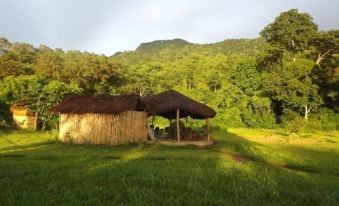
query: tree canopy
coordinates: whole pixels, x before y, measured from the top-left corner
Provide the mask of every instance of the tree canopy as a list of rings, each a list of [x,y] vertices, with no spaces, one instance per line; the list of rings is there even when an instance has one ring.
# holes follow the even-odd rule
[[[161,40],[142,44],[134,51],[119,52],[110,57],[76,50],[66,51],[57,48],[53,49],[43,45],[37,48],[27,43],[11,42],[4,38],[0,38],[0,94],[1,116],[9,115],[4,108],[22,99],[31,100],[31,110],[39,112],[39,123],[41,128],[55,128],[56,116],[49,113],[48,108],[65,98],[74,94],[99,95],[113,95],[127,93],[135,93],[141,96],[158,93],[171,88],[210,106],[217,111],[215,125],[222,126],[274,127],[284,123],[283,119],[308,118],[320,118],[323,112],[336,116],[339,110],[339,59],[338,49],[339,35],[338,30],[320,31],[309,14],[293,9],[282,13],[261,31],[261,37],[253,39],[231,39],[211,44],[194,44],[181,39]],[[6,118],[0,118],[0,124]]]

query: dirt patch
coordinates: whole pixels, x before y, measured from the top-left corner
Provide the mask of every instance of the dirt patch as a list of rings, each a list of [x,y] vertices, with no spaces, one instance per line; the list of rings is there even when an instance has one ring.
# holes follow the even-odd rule
[[[199,147],[203,147],[208,146],[213,144],[213,141],[208,141],[204,140],[200,141],[193,141],[183,140],[179,142],[178,141],[170,140],[159,140],[155,141],[147,141],[147,143],[152,144],[157,143],[162,145],[173,146],[188,146],[190,145]]]
[[[230,155],[232,159],[233,160],[237,162],[242,163],[252,161],[256,161],[256,160],[255,158],[251,156],[235,155]]]
[[[216,150],[212,150],[212,149],[210,150],[218,153],[221,153],[231,157],[231,159],[237,162],[243,163],[245,162],[256,161],[260,161],[253,156],[246,155],[234,154],[230,152]]]
[[[280,164],[269,164],[272,165],[274,167],[276,167],[286,169],[293,171],[301,172],[312,173],[320,173],[320,172],[312,168],[308,167],[303,167],[292,165],[284,164],[286,165]]]

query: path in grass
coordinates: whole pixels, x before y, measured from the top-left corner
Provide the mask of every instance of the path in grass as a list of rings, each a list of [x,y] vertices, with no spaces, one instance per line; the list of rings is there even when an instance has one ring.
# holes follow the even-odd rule
[[[308,134],[299,138],[292,139],[282,131],[270,130],[231,129],[226,132],[214,132],[212,137],[216,140],[217,144],[205,148],[189,147],[175,147],[141,144],[124,145],[112,147],[102,146],[67,145],[58,144],[54,141],[55,133],[18,133],[14,132],[0,133],[0,187],[2,191],[0,195],[0,205],[162,205],[326,205],[338,205],[339,199],[339,181],[338,174],[339,150],[337,132],[330,133]]]
[[[211,150],[222,154],[228,155],[235,161],[242,163],[250,161],[263,163],[269,166],[309,173],[322,173],[339,177],[339,165],[337,164],[339,148],[339,131],[335,132],[308,134],[302,134],[296,138],[291,138],[289,134],[285,132],[273,130],[230,129],[230,131],[225,135],[229,137],[226,141],[221,138],[220,142],[224,143],[222,149],[228,148],[228,146],[235,144],[236,147],[229,150],[217,150],[212,147]],[[222,132],[217,134],[217,136],[223,136]],[[296,155],[301,155],[297,159]],[[335,157],[333,159],[328,157]]]

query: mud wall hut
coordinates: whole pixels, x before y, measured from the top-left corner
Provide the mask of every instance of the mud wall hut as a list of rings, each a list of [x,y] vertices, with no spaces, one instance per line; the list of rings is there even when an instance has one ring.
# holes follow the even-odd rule
[[[59,121],[59,140],[63,142],[70,142],[78,144],[100,144],[115,145],[125,143],[146,141],[148,136],[147,129],[147,113],[142,110],[137,95],[121,95],[112,97],[104,96],[78,96],[72,97],[60,103],[50,110],[60,114]]]
[[[11,106],[10,110],[13,116],[13,126],[17,128],[29,129],[33,129],[35,130],[37,126],[37,117],[36,113],[29,110],[28,106],[29,102],[27,101],[18,101]]]

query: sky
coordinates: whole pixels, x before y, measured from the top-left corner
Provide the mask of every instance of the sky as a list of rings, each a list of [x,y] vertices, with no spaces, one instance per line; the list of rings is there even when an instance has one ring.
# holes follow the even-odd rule
[[[313,17],[320,30],[339,29],[339,0],[0,0],[0,37],[4,37],[13,42],[28,42],[37,47],[42,44],[54,48],[61,48],[65,50],[77,50],[93,52],[100,54],[111,55],[118,51],[134,50],[140,43],[158,40],[181,38],[193,43],[212,43],[231,38],[253,38],[258,37],[261,30],[270,23],[283,11],[296,8],[301,12],[307,12]]]

